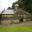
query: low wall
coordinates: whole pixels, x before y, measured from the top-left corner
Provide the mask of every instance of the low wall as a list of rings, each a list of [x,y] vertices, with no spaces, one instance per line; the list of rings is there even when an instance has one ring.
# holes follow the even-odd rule
[[[18,18],[17,20],[2,20],[1,23],[4,24],[14,24],[19,23],[19,22]]]
[[[2,22],[0,23],[5,24],[18,24],[20,22],[19,19],[5,19],[0,21]],[[23,22],[30,21],[32,19],[23,19]]]
[[[30,21],[32,20],[30,19],[23,19],[23,22]]]

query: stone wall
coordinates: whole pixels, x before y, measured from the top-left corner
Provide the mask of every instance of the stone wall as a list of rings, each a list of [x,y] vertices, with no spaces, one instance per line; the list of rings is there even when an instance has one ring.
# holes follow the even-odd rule
[[[2,19],[1,24],[18,24],[19,22],[18,18],[17,20],[3,20]]]
[[[0,21],[2,22],[0,23],[5,24],[19,24],[20,23],[19,19],[5,19]],[[23,19],[23,22],[30,21],[32,20],[30,19]]]
[[[31,19],[23,19],[23,22],[31,21]]]

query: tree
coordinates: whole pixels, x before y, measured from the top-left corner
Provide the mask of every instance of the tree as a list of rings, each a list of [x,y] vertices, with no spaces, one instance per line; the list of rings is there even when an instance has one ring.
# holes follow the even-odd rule
[[[10,7],[6,8],[9,9],[13,9]]]
[[[2,14],[0,14],[0,23],[1,25]]]
[[[15,4],[19,3],[17,1],[13,3],[12,6],[13,10],[15,8]]]
[[[15,4],[18,4],[20,8],[24,9],[23,10],[28,12],[32,14],[32,0],[18,0],[18,1],[13,3],[12,7],[15,8]]]
[[[23,9],[32,14],[32,0],[18,0],[19,7]]]

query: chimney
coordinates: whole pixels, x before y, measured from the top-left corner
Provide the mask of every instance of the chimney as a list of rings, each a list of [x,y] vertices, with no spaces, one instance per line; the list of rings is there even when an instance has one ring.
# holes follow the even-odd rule
[[[4,10],[5,12],[5,7]]]
[[[19,7],[18,3],[17,5],[16,3],[15,8],[16,12]]]

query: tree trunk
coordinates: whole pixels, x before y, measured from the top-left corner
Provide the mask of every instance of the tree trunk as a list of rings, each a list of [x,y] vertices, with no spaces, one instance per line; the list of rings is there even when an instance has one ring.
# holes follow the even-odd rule
[[[0,13],[0,25],[1,23],[2,13],[1,15]]]

